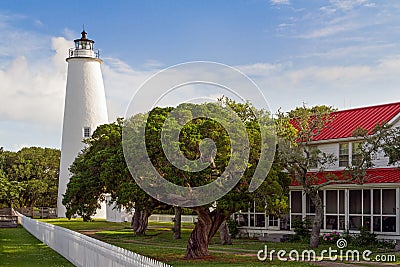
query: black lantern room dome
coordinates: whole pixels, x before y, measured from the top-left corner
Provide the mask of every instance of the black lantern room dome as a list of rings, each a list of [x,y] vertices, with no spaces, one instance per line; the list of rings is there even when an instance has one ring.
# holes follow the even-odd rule
[[[87,34],[85,30],[84,29],[81,33],[81,37],[80,39],[76,39],[74,40],[75,44],[75,48],[78,49],[82,49],[93,50],[94,48],[94,41],[87,38]]]

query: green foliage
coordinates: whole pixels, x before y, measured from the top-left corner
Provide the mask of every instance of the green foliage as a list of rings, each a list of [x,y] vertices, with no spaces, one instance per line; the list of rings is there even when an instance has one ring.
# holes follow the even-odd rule
[[[384,137],[382,148],[385,153],[385,155],[389,157],[389,164],[395,165],[399,165],[400,163],[400,127],[396,127],[391,129],[387,131]]]
[[[315,106],[310,108],[305,106],[299,107],[287,113],[278,112],[276,122],[278,141],[278,159],[280,164],[288,171],[289,175],[301,185],[308,194],[313,190],[319,190],[315,186],[314,176],[308,175],[309,169],[317,167],[317,172],[322,172],[328,166],[334,162],[335,158],[332,154],[326,154],[317,149],[310,146],[310,142],[314,141],[315,137],[321,133],[334,118],[331,114],[335,109],[333,107],[323,106]]]
[[[367,246],[375,244],[377,241],[377,235],[369,230],[367,226],[363,226],[365,227],[361,227],[360,232],[354,239],[353,242],[354,245],[361,246]]]
[[[262,110],[257,110],[248,103],[242,104],[226,99],[220,101],[219,105],[201,104],[202,105],[184,104],[180,107],[190,107],[191,111],[171,108],[155,108],[147,114],[138,114],[124,121],[120,120],[116,123],[109,124],[98,127],[91,138],[86,140],[88,146],[74,162],[71,168],[72,175],[63,202],[67,209],[68,218],[76,213],[86,220],[90,219],[97,207],[99,201],[105,193],[110,193],[113,201],[119,205],[141,209],[145,209],[150,213],[157,209],[165,208],[160,202],[149,196],[139,187],[129,173],[125,158],[133,158],[137,165],[148,157],[156,170],[163,178],[177,185],[189,187],[196,187],[205,185],[214,181],[222,174],[232,159],[242,160],[241,164],[247,167],[242,178],[234,188],[215,203],[191,209],[206,213],[212,218],[226,219],[235,211],[246,210],[251,202],[255,199],[260,199],[263,207],[267,206],[275,215],[287,210],[287,188],[290,182],[286,174],[282,173],[279,165],[275,164],[263,183],[255,192],[249,192],[249,186],[260,158],[262,141],[260,127],[273,127],[273,123],[261,126],[257,120],[256,113],[259,120],[270,121],[270,114]],[[199,114],[218,113],[228,107],[236,112],[244,126],[242,130],[235,128],[234,135],[248,135],[250,147],[248,164],[244,165],[247,159],[242,159],[235,154],[230,153],[232,146],[230,137],[224,127],[218,121],[205,117],[195,115]],[[169,143],[174,150],[180,150],[187,159],[197,159],[201,158],[203,162],[209,163],[208,167],[198,172],[193,172],[176,168],[165,155],[161,141],[161,134],[164,130],[167,137],[171,136],[174,130],[181,126],[179,140]],[[202,141],[207,138],[211,139],[215,142],[216,154],[204,156],[201,152]],[[135,175],[135,179],[140,178],[150,184],[154,181],[153,176],[145,168],[141,168],[141,176]],[[137,148],[142,145],[140,129],[144,126],[146,153]],[[173,111],[180,112],[177,119],[167,119]],[[122,131],[123,126],[131,130],[124,132],[124,140],[122,141]],[[164,123],[169,123],[172,127],[163,130]],[[265,149],[275,151],[275,143]],[[267,134],[272,135],[273,131],[268,129]],[[216,225],[213,231],[218,229],[219,225]],[[123,145],[126,149],[124,158]],[[215,232],[208,235],[213,236]]]
[[[392,240],[388,241],[377,239],[377,235],[373,232],[371,232],[367,226],[365,226],[360,228],[360,232],[358,233],[350,233],[348,229],[344,232],[343,237],[348,243],[350,245],[357,247],[378,248],[388,249],[392,249],[394,248],[394,244]]]
[[[311,233],[310,231],[311,221],[308,219],[300,220],[302,219],[294,218],[296,219],[292,220],[292,227],[295,233],[295,234],[291,236],[291,241],[293,242],[298,241],[302,242],[307,243],[309,242]]]
[[[232,238],[236,238],[239,232],[239,225],[236,221],[231,218],[230,218],[226,220],[227,225],[229,230],[229,232]]]
[[[23,148],[17,152],[5,151],[0,148],[0,185],[0,205],[4,205],[18,207],[31,207],[36,205],[41,206],[56,207],[59,170],[60,151],[56,149],[33,147],[28,148]]]
[[[66,207],[67,211],[66,215],[69,219],[76,214],[82,217],[84,221],[89,221],[96,211],[100,206],[99,202],[104,200],[104,194],[111,194],[111,202],[115,202],[119,208],[123,206],[127,208],[146,209],[152,210],[159,205],[159,202],[146,194],[135,182],[130,174],[125,161],[122,145],[122,127],[123,121],[119,119],[114,123],[101,125],[96,129],[91,138],[84,140],[88,146],[82,151],[74,161],[70,169],[72,176],[67,186],[67,189],[63,199],[63,203]]]
[[[336,244],[337,240],[339,240],[341,237],[340,233],[336,231],[333,231],[329,233],[324,233],[321,238],[322,243],[329,244]]]
[[[199,105],[189,104],[183,104],[178,107],[180,114],[177,120],[169,119],[168,122],[171,126],[176,125],[172,129],[178,128],[182,121],[190,121],[184,125],[179,135],[179,143],[169,143],[181,152],[187,158],[192,160],[201,158],[200,147],[202,140],[209,138],[214,141],[216,148],[216,156],[203,159],[210,163],[209,167],[199,172],[193,172],[181,170],[172,165],[163,152],[161,140],[161,133],[168,116],[176,109],[172,108],[155,108],[148,114],[146,126],[146,144],[147,152],[152,164],[165,179],[177,185],[189,187],[196,187],[208,184],[216,180],[224,171],[229,163],[236,155],[232,155],[230,137],[222,125],[215,120],[204,117],[193,118],[198,114],[219,113],[227,107],[236,112],[245,127],[250,144],[249,161],[245,172],[238,184],[228,193],[218,200],[216,208],[229,215],[233,212],[246,209],[253,199],[262,199],[263,205],[270,204],[271,209],[276,208],[276,213],[280,213],[287,208],[287,199],[285,193],[290,182],[286,174],[280,173],[280,167],[276,165],[256,192],[252,193],[248,191],[250,182],[257,166],[260,155],[261,143],[260,125],[257,120],[256,113],[260,119],[265,121],[269,119],[271,115],[262,110],[257,110],[248,103],[240,104],[228,99],[221,99],[218,105],[203,104]],[[127,119],[126,124],[133,132],[128,138],[127,145],[131,154],[129,157],[139,161],[144,156],[139,154],[135,148],[140,141],[136,138],[134,129],[147,117],[143,114],[139,114]],[[274,150],[275,146],[266,149]],[[166,135],[170,134],[167,129]],[[185,111],[181,110],[187,107]]]
[[[365,226],[360,228],[360,233],[354,234],[350,234],[348,230],[345,232],[344,237],[348,243],[349,243],[355,246],[363,247],[374,246],[378,243],[377,236],[377,235],[369,230],[368,227]]]

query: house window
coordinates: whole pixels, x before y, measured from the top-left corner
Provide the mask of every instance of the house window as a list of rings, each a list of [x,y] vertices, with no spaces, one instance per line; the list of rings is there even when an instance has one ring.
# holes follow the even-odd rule
[[[352,144],[352,165],[355,166],[359,165],[360,164],[362,159],[361,150],[361,142],[355,142],[353,143]]]
[[[325,205],[326,209],[326,229],[331,230],[345,230],[345,222],[344,199],[344,190],[326,190],[325,193],[326,201]]]
[[[382,189],[382,215],[386,215],[387,216],[382,216],[382,232],[396,232],[396,194],[395,189]],[[388,215],[392,215],[393,216],[388,216]]]
[[[386,189],[351,189],[339,190],[331,189],[323,190],[324,194],[321,194],[325,208],[325,214],[323,222],[322,229],[329,230],[344,230],[348,229],[354,231],[359,231],[361,227],[365,227],[369,230],[374,232],[393,233],[397,232],[396,217],[400,214],[395,207],[399,200],[396,191],[399,189],[390,188]],[[290,191],[291,203],[291,209],[290,213],[291,223],[296,219],[302,219],[304,218],[313,219],[315,214],[315,208],[308,196],[303,196],[301,191]]]
[[[396,189],[373,189],[373,231],[382,232],[396,232]]]
[[[89,127],[84,127],[83,130],[83,136],[84,138],[88,138],[91,137],[91,128]]]
[[[296,213],[301,214],[302,212],[302,191],[291,191],[291,211],[292,213]]]
[[[338,200],[337,191],[335,190],[327,190],[326,193],[326,213],[329,214],[337,214],[338,212]]]
[[[306,199],[306,213],[315,213],[315,206],[310,197],[307,194]],[[323,201],[323,191],[319,191],[318,193],[322,201]]]
[[[269,215],[268,218],[270,228],[271,227],[278,227],[279,225],[278,217],[273,215]]]
[[[349,143],[340,143],[339,146],[339,167],[347,167],[349,163]]]
[[[265,214],[261,214],[257,213],[256,215],[255,213],[255,227],[265,227]]]
[[[302,214],[302,202],[303,192],[301,191],[291,191],[290,194],[290,215],[291,213],[290,222],[292,228],[294,226],[292,225],[295,220],[299,220],[301,221],[303,219]]]
[[[349,190],[349,229],[352,230],[360,230],[360,229],[362,225],[362,200],[361,202],[363,190]],[[370,203],[367,204],[370,205]]]

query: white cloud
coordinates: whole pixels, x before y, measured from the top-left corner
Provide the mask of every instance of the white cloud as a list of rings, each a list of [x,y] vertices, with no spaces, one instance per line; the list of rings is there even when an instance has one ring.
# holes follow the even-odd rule
[[[0,88],[0,119],[5,120],[31,121],[41,123],[59,123],[62,113],[63,100],[66,74],[66,68],[65,57],[66,53],[64,49],[70,42],[62,38],[52,38],[51,41],[55,54],[51,57],[38,60],[30,60],[24,56],[19,56],[13,59],[7,66],[3,66],[0,72],[0,79],[2,82]]]
[[[151,59],[147,60],[144,64],[144,67],[148,69],[159,69],[165,66],[164,65],[162,62],[161,62],[157,60]]]
[[[252,76],[263,76],[270,75],[271,73],[279,70],[283,67],[279,64],[259,63],[254,63],[256,64],[246,65],[240,65],[235,67],[247,75]]]
[[[339,65],[329,66],[311,65],[304,67],[296,67],[296,65],[282,64],[272,73],[252,77],[264,93],[274,112],[281,107],[285,110],[289,110],[299,105],[304,101],[310,105],[317,105],[322,104],[333,105],[340,108],[349,108],[349,102],[354,106],[361,106],[400,101],[400,92],[397,85],[400,84],[400,55],[388,58],[384,58],[370,65],[357,64],[346,66]],[[247,69],[242,67],[243,70]]]
[[[289,5],[290,3],[290,1],[288,0],[270,0],[271,4],[274,5]]]
[[[326,37],[339,34],[340,33],[347,32],[353,30],[357,28],[357,26],[352,24],[341,24],[337,25],[329,25],[329,26],[317,29],[309,33],[304,34],[299,36],[299,37],[307,39],[318,38]]]
[[[375,4],[370,2],[367,0],[330,0],[329,2],[336,8],[340,10],[348,11],[360,6],[369,7],[374,7],[375,5]]]
[[[34,25],[38,27],[42,27],[43,25],[42,21],[41,21],[37,19],[35,20],[34,21]]]

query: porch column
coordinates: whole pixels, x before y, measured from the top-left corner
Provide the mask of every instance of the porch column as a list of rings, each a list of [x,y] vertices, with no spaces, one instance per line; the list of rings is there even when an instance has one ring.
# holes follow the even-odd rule
[[[302,191],[302,219],[301,217],[302,221],[306,216],[306,195],[305,191]]]
[[[347,189],[346,188],[344,193],[345,207],[345,230],[349,229],[349,204],[350,206],[349,197],[349,190]]]
[[[396,188],[396,234],[399,235],[400,233],[400,188]]]

